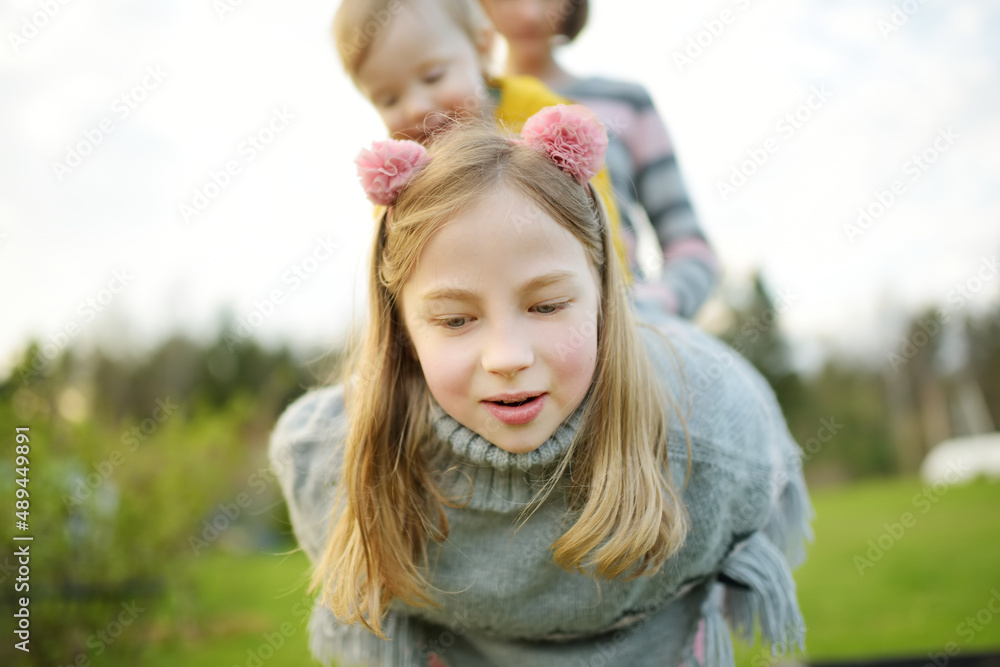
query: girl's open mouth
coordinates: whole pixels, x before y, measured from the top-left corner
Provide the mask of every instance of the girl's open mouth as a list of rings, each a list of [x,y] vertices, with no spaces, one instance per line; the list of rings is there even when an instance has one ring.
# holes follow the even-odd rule
[[[516,397],[502,400],[485,400],[481,402],[490,414],[503,423],[511,426],[527,424],[536,417],[544,406],[546,394],[521,398]]]

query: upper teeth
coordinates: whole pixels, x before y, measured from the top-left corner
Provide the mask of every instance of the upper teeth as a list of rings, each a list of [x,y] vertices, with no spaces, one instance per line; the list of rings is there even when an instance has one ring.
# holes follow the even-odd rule
[[[502,402],[506,404],[517,403],[519,403],[527,399],[516,399],[512,400],[502,399],[501,403]]]

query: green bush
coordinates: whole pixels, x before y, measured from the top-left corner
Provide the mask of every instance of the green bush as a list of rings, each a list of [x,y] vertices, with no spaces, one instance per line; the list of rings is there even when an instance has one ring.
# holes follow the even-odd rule
[[[191,538],[204,536],[205,517],[223,529],[209,535],[214,546],[236,522],[237,516],[228,517],[253,473],[251,462],[261,454],[251,455],[241,427],[253,417],[253,406],[248,400],[234,400],[222,411],[208,412],[164,398],[142,420],[128,420],[114,428],[91,418],[74,423],[59,417],[55,408],[38,411],[33,418],[21,419],[9,404],[0,406],[0,433],[12,442],[16,426],[30,426],[29,518],[31,546],[30,605],[33,662],[48,665],[72,664],[82,655],[91,660],[112,650],[121,656],[139,652],[165,592],[183,586],[175,566],[180,558],[191,554]],[[0,461],[0,498],[13,499],[17,487],[12,455]],[[10,620],[16,599],[11,594],[3,598],[3,614]],[[0,656],[14,649],[5,641]]]

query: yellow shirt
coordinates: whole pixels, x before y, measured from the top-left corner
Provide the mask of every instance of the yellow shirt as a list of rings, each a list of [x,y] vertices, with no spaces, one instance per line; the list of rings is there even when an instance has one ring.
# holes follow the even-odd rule
[[[509,130],[519,132],[527,119],[545,107],[560,104],[573,104],[573,102],[556,94],[536,78],[529,76],[501,76],[490,80],[489,85],[499,92],[499,99],[495,109],[496,120]],[[621,221],[609,173],[606,166],[592,179],[591,183],[603,203],[608,214],[614,246],[627,280],[630,279],[624,243],[621,232]]]

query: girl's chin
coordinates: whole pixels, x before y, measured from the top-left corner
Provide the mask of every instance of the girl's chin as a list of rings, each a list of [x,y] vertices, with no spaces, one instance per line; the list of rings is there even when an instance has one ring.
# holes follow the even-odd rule
[[[524,39],[516,41],[513,47],[521,58],[537,59],[545,57],[548,55],[551,49],[550,39],[533,37],[529,39]]]
[[[496,442],[495,440],[491,440],[492,444],[505,451],[512,454],[516,454],[529,453],[538,449],[544,441],[540,442],[525,442],[521,441],[517,442]]]
[[[512,454],[528,453],[537,450],[553,433],[547,433],[542,434],[536,433],[500,433],[492,429],[486,431],[473,429],[480,436],[498,448]]]

